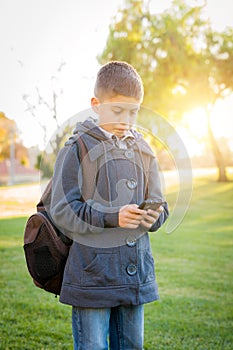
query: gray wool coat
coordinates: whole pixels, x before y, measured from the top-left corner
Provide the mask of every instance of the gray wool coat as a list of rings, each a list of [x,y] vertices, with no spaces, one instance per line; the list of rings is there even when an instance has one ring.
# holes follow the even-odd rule
[[[142,227],[135,229],[124,229],[119,227],[118,216],[120,207],[130,203],[140,204],[144,199],[149,198],[164,201],[160,185],[157,161],[150,147],[136,131],[131,130],[131,134],[125,139],[125,147],[120,148],[116,139],[107,137],[99,127],[92,121],[88,120],[78,124],[74,133],[77,137],[71,137],[59,154],[54,169],[50,215],[55,224],[69,237],[74,239],[65,268],[60,298],[61,303],[83,307],[112,307],[120,305],[135,305],[147,303],[159,298],[155,274],[154,260],[152,256],[148,232]],[[167,203],[163,202],[164,210],[155,224],[151,227],[150,231],[157,231],[169,216]],[[81,137],[87,150],[87,162],[92,165],[87,170],[86,162],[81,158],[77,135]],[[87,180],[88,176],[93,178],[92,185]],[[85,183],[89,190],[84,192]]]

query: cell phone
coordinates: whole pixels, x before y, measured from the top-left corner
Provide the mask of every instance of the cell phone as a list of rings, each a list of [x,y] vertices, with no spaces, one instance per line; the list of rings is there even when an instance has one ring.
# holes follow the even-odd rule
[[[139,205],[139,209],[147,210],[149,209],[156,210],[165,202],[159,202],[155,200],[151,199],[147,199],[149,200],[146,200]]]

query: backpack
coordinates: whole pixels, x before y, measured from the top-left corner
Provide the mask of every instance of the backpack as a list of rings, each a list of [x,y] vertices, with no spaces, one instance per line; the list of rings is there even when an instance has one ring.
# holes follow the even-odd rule
[[[24,231],[24,250],[27,267],[33,281],[36,286],[56,295],[56,296],[60,294],[64,270],[70,248],[73,242],[60,231],[54,224],[45,209],[44,203],[50,203],[52,191],[52,178],[45,189],[39,202],[37,205],[37,212],[29,217],[26,223]],[[80,136],[74,142],[79,143],[79,155],[83,165],[84,186],[83,191],[90,195],[93,188],[95,173],[94,163],[87,156],[87,149]]]

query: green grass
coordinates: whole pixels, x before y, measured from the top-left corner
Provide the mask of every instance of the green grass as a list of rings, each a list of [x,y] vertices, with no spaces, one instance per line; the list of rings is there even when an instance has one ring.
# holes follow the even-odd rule
[[[1,267],[0,278],[0,301],[1,307],[0,330],[0,349],[40,350],[45,349],[72,349],[71,324],[71,312],[70,307],[60,304],[53,294],[48,293],[35,287],[29,275],[26,267],[23,249],[23,231],[25,223],[25,218],[0,219],[0,263]]]
[[[190,207],[182,223],[172,234],[168,235],[163,227],[159,232],[151,234],[151,241],[156,263],[157,278],[159,283],[160,301],[145,305],[145,350],[169,350],[173,349],[182,350],[208,350],[233,349],[233,303],[232,299],[233,283],[232,279],[233,235],[232,205],[233,193],[233,182],[225,183],[219,183],[205,179],[200,179],[195,181],[193,196]],[[1,341],[0,349],[40,350],[44,349],[49,350],[72,349],[71,320],[71,310],[69,306],[62,305],[54,296],[35,287],[32,282],[26,268],[23,250],[23,230],[25,222],[25,218],[0,219],[0,253],[1,273],[0,277],[1,327],[0,333]],[[172,192],[168,197],[170,204],[175,200]]]
[[[181,225],[170,235],[166,235],[163,228],[156,234],[151,234],[152,245],[156,262],[160,296],[160,302],[146,305],[145,330],[145,349],[193,349],[207,350],[220,349],[233,349],[233,303],[232,299],[233,283],[232,279],[233,265],[232,261],[233,253],[233,217],[232,213],[233,193],[233,183],[220,183],[204,180],[196,180],[191,205]]]

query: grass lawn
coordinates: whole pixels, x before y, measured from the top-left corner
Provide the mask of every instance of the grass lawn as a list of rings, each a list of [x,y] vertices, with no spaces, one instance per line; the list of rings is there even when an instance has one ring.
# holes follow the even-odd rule
[[[160,295],[160,301],[145,305],[145,350],[173,349],[182,350],[198,350],[233,349],[233,302],[232,298],[233,286],[232,276],[233,236],[232,204],[233,200],[233,182],[225,183],[217,183],[209,179],[197,179],[195,183],[192,201],[189,210],[180,226],[170,235],[166,234],[163,228],[156,233],[151,233],[151,241],[155,259]],[[0,219],[0,261],[1,265],[0,292],[1,313],[0,324],[0,349],[40,350],[45,349],[67,350],[72,349],[71,322],[71,308],[62,304],[51,294],[34,287],[26,267],[23,250],[23,230],[26,218],[21,218]],[[168,196],[168,200],[171,204],[174,199],[172,193]]]

